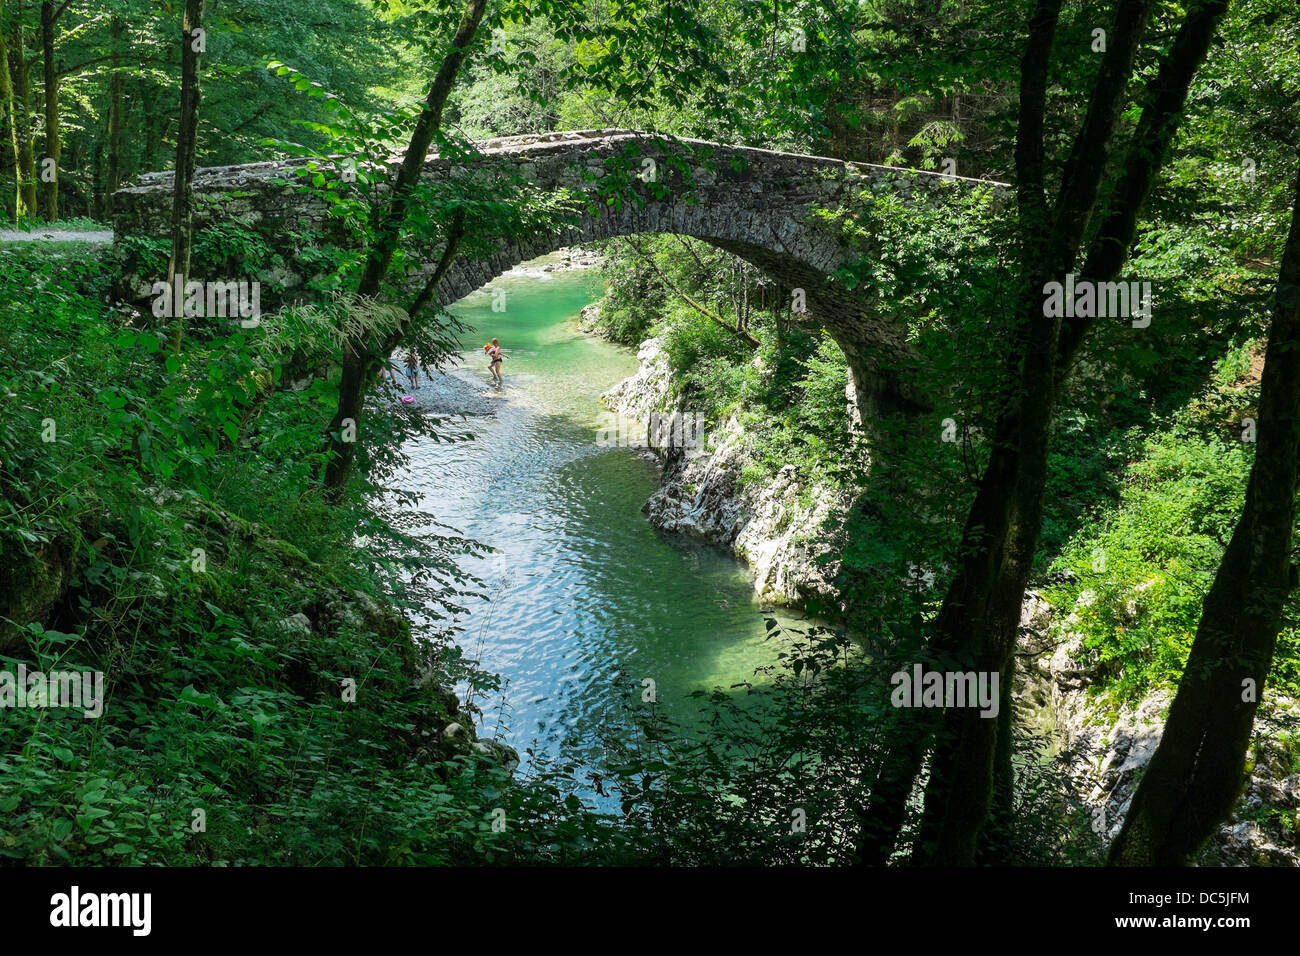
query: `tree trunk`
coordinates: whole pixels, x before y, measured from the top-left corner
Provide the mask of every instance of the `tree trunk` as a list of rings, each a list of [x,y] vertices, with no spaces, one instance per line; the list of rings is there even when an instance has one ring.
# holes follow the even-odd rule
[[[1012,413],[998,416],[988,464],[978,486],[962,532],[957,571],[948,588],[936,622],[936,635],[930,646],[932,661],[947,658],[957,649],[965,620],[981,620],[992,588],[1010,514],[1010,489],[1015,477],[1017,421]],[[1045,226],[1047,216],[1042,191],[1042,134],[1048,78],[1047,69],[1062,0],[1040,0],[1030,22],[1021,71],[1016,160],[1022,231]],[[939,718],[933,711],[920,710],[902,720],[909,739],[890,748],[862,816],[874,833],[859,846],[864,862],[884,862],[892,852],[910,795]],[[924,827],[914,847],[914,859],[923,863],[927,846],[936,836]],[[1023,243],[1026,259],[1036,247],[1028,236]],[[932,812],[928,829],[933,830],[938,822]],[[1015,362],[1009,359],[1008,372],[1014,374]]]
[[[410,325],[421,317],[423,311],[433,304],[439,287],[454,259],[466,231],[466,207],[460,206],[455,210],[448,228],[446,243],[438,264],[412,303],[407,309],[407,320],[385,341],[380,350],[383,355],[390,354],[400,343]]]
[[[957,637],[959,663],[970,662],[977,673],[999,674],[999,690],[1013,679],[1013,655],[1019,620],[1019,609],[1027,583],[1042,516],[1051,417],[1056,395],[1054,365],[1060,322],[1037,316],[1030,330],[1019,415],[1021,433],[1010,520],[997,577],[987,599],[983,619],[973,619]],[[982,715],[978,709],[957,707],[945,715],[945,723],[956,745],[937,753],[927,789],[922,831],[932,829],[936,835],[931,861],[941,865],[973,865],[978,835],[991,809],[999,722]],[[1030,291],[1025,308],[1041,310],[1041,298]]]
[[[432,143],[440,128],[442,113],[458,72],[485,12],[487,0],[468,0],[452,41],[452,49],[445,55],[428,94],[399,171],[387,209],[368,250],[363,274],[358,289],[359,297],[374,297],[379,294],[397,249],[402,227],[407,217],[409,203]],[[351,473],[355,456],[355,440],[347,440],[346,424],[351,420],[353,439],[359,437],[366,385],[372,378],[378,359],[366,342],[358,340],[345,343],[336,413],[327,429],[329,456],[323,483],[330,498],[337,499]]]
[[[58,19],[66,8],[66,3],[59,9],[52,0],[43,0],[41,7],[41,32],[44,84],[43,88],[46,154],[42,163],[42,178],[45,179],[45,160],[52,160],[44,191],[43,216],[47,222],[55,222],[58,218],[58,183],[62,146],[60,134],[58,101],[59,79],[54,54],[55,27]]]
[[[196,155],[198,118],[200,102],[200,64],[199,39],[193,34],[202,28],[205,0],[186,0],[182,29],[182,85],[172,212],[171,247],[167,279],[170,288],[175,288],[174,281],[177,275],[188,281],[192,244],[192,187]],[[171,347],[176,353],[180,350],[184,326],[184,295],[173,295],[172,310]]]
[[[1109,144],[1120,118],[1139,43],[1154,4],[1144,0],[1134,0],[1119,7],[1112,40],[1084,122],[1067,161],[1048,242],[1037,247],[1048,249],[1047,272],[1034,278],[1024,305],[1029,332],[1018,414],[1019,442],[1011,514],[998,573],[985,617],[966,630],[958,660],[974,654],[977,669],[999,670],[1004,681],[1010,678],[1021,610],[1042,523],[1052,416],[1059,379],[1060,320],[1048,321],[1041,316],[1041,283],[1071,271],[1100,194],[1103,175],[1109,160]],[[935,807],[931,811],[931,788],[927,788],[926,817],[934,813],[939,833],[932,858],[937,864],[973,864],[979,830],[989,813],[997,739],[996,725],[969,708],[945,716],[951,735],[961,742],[931,777]],[[1186,92],[1227,4],[1221,0],[1210,0],[1193,9],[1180,28],[1175,47],[1147,91],[1145,104],[1153,113],[1153,126],[1144,132],[1154,139],[1148,157],[1141,154],[1148,144],[1138,138],[1130,154],[1148,164],[1138,169],[1144,185],[1118,197],[1114,212],[1102,225],[1135,218],[1177,127]],[[1125,248],[1120,255],[1095,253],[1087,259],[1106,258],[1115,272],[1098,278],[1111,280],[1128,256]]]
[[[15,100],[13,83],[11,78],[9,52],[6,32],[7,0],[0,0],[0,124],[8,128],[7,145],[14,165],[16,181],[20,181],[20,154],[18,124],[18,118],[15,111]],[[15,221],[18,217],[22,198],[15,196]]]
[[[907,803],[922,768],[930,736],[936,724],[931,711],[912,708],[899,714],[904,726],[889,737],[890,745],[872,783],[869,799],[858,815],[860,831],[857,849],[860,865],[882,866],[888,863],[894,851],[905,820]]]
[[[1013,725],[1015,720],[1014,705],[1014,684],[1016,668],[1015,657],[1013,653],[1006,681],[1000,684],[1000,699],[993,771],[993,799],[988,822],[1000,835],[1009,836],[1015,828],[1014,806],[1015,786]],[[987,843],[979,845],[979,851],[987,858],[979,861],[995,865],[1003,863],[1005,859],[987,854]]]
[[[1291,589],[1291,548],[1300,453],[1300,178],[1297,174],[1295,204],[1281,264],[1261,386],[1256,456],[1248,482],[1245,504],[1214,581],[1204,599],[1202,617],[1162,737],[1135,794],[1122,830],[1109,851],[1111,865],[1188,866],[1232,811],[1244,785],[1244,768],[1256,711],[1272,662],[1284,604]]]
[[[1134,0],[1119,7],[1113,37],[1084,122],[1066,164],[1050,237],[1040,248],[1048,249],[1047,272],[1034,278],[1025,303],[1029,332],[1019,408],[1019,442],[1011,515],[998,572],[985,617],[967,629],[958,659],[969,659],[973,650],[977,669],[999,670],[1006,681],[1010,674],[1021,609],[1042,522],[1052,416],[1059,379],[1060,321],[1045,321],[1041,314],[1041,282],[1071,271],[1097,201],[1109,156],[1109,143],[1119,121],[1139,42],[1153,5],[1145,0]],[[989,812],[997,738],[996,725],[969,708],[945,716],[949,733],[960,742],[933,774],[926,795],[926,818],[934,814],[938,835],[931,860],[937,864],[973,864],[979,831]],[[1120,193],[1104,226],[1135,219],[1180,120],[1186,92],[1226,8],[1226,0],[1208,0],[1189,10],[1171,51],[1145,95],[1144,107],[1152,113],[1152,125],[1140,129],[1130,154],[1136,162],[1138,183],[1120,182],[1132,192]],[[1112,280],[1127,257],[1127,249],[1103,253],[1097,240],[1086,261],[1104,260],[1111,273],[1097,278]]]
[[[34,140],[30,119],[30,67],[26,57],[23,12],[20,3],[15,23],[12,56],[12,83],[14,94],[14,105],[15,133],[18,144],[16,179],[17,205],[16,218],[31,218],[37,214],[37,205]]]
[[[109,80],[106,143],[106,168],[102,188],[101,207],[106,218],[111,212],[111,197],[120,187],[122,182],[121,139],[123,112],[123,77],[121,71],[121,42],[124,31],[124,21],[115,15],[111,22],[110,33],[112,49],[111,74]]]

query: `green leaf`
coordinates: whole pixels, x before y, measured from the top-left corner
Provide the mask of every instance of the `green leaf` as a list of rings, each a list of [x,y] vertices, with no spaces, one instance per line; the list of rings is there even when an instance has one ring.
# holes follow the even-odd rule
[[[215,709],[219,700],[213,695],[199,692],[191,683],[183,689],[179,697],[180,701],[194,705],[198,707],[209,709]]]

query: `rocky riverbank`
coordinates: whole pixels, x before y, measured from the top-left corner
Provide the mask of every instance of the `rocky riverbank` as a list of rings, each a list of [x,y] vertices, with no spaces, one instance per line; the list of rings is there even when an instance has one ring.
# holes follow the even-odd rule
[[[1017,714],[1049,737],[1056,753],[1072,757],[1076,796],[1088,807],[1094,831],[1108,844],[1116,836],[1128,812],[1136,787],[1158,744],[1173,695],[1167,688],[1155,689],[1137,703],[1115,704],[1097,692],[1105,683],[1089,662],[1080,634],[1073,628],[1089,597],[1085,592],[1080,606],[1064,613],[1031,591],[1022,610],[1021,664],[1017,676]],[[1267,689],[1261,703],[1247,766],[1248,779],[1243,799],[1201,858],[1208,865],[1300,865],[1300,773],[1295,773],[1300,725],[1300,702]]]
[[[799,606],[812,599],[830,601],[836,564],[824,541],[823,525],[852,505],[847,496],[801,482],[795,465],[785,465],[774,475],[758,478],[745,473],[757,460],[744,424],[735,416],[717,428],[706,424],[699,447],[668,447],[651,450],[662,466],[661,484],[642,509],[655,527],[726,547],[752,567],[756,594],[774,604]],[[669,364],[659,338],[644,341],[638,351],[639,371],[603,395],[602,402],[614,413],[645,423],[652,414],[689,414],[674,398]],[[598,313],[596,305],[584,309],[580,325],[589,331]]]
[[[600,264],[602,256],[599,252],[575,246],[576,247],[562,247],[554,252],[525,263],[518,264],[506,274],[511,275],[524,275],[537,276],[590,269]]]

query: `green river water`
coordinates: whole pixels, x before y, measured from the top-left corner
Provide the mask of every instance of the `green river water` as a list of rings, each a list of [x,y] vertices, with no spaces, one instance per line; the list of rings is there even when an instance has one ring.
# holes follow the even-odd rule
[[[634,352],[578,331],[578,311],[599,295],[594,272],[542,273],[540,261],[506,275],[452,307],[475,331],[466,336],[462,366],[450,373],[489,404],[492,412],[467,419],[474,440],[448,444],[417,437],[407,444],[413,465],[406,487],[421,494],[420,508],[495,551],[483,558],[463,559],[463,567],[487,582],[488,596],[470,602],[461,641],[466,653],[507,682],[505,715],[490,701],[481,702],[480,736],[497,737],[523,753],[530,746],[557,754],[561,740],[577,732],[590,733],[615,702],[653,678],[657,705],[689,727],[699,710],[689,693],[756,680],[755,668],[775,662],[780,640],[765,640],[764,615],[744,566],[720,548],[655,531],[640,509],[657,484],[657,466],[627,448],[597,445],[597,430],[609,420],[597,396],[637,369]],[[484,355],[477,347],[495,335],[507,351],[502,389],[493,388]],[[505,291],[504,311],[493,311],[493,292]],[[416,394],[423,404],[438,388],[427,383]]]

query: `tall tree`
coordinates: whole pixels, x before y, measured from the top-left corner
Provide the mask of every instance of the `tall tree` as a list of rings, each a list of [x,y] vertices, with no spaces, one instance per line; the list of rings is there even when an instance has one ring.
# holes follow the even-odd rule
[[[167,282],[173,288],[177,274],[188,279],[193,236],[192,215],[192,187],[195,164],[200,93],[200,57],[205,44],[202,28],[205,0],[186,0],[182,29],[182,83],[172,210],[171,253],[168,266]],[[184,296],[172,294],[173,319],[171,336],[174,350],[179,351],[184,327]]]
[[[1187,866],[1230,814],[1245,784],[1245,765],[1255,714],[1270,671],[1285,602],[1294,585],[1291,554],[1300,459],[1300,171],[1290,225],[1282,256],[1261,384],[1256,451],[1242,512],[1207,595],[1194,642],[1159,744],[1136,791],[1124,825],[1109,851],[1111,865]]]
[[[31,95],[30,72],[31,66],[26,49],[25,10],[23,2],[19,0],[16,10],[11,11],[12,32],[10,41],[8,66],[10,71],[13,97],[12,126],[16,144],[16,219],[35,217],[37,210],[34,134],[31,123]]]
[[[51,161],[51,174],[44,191],[43,216],[49,223],[58,220],[58,195],[61,152],[62,148],[59,114],[59,89],[60,77],[55,58],[55,27],[69,7],[72,0],[65,0],[61,3],[50,0],[43,0],[40,11],[42,52],[44,83],[44,107],[46,159]]]
[[[15,110],[15,97],[10,68],[9,50],[7,41],[9,13],[6,0],[0,0],[0,125],[8,130],[7,148],[10,150],[16,174],[20,167],[19,120]],[[15,205],[15,214],[17,218],[21,200],[21,187]]]
[[[109,81],[105,147],[106,157],[106,166],[101,189],[101,207],[104,214],[108,212],[109,198],[122,184],[122,162],[121,151],[124,114],[123,94],[124,82],[121,60],[121,48],[124,31],[124,20],[119,16],[113,16],[110,28],[112,70]]]

